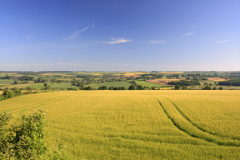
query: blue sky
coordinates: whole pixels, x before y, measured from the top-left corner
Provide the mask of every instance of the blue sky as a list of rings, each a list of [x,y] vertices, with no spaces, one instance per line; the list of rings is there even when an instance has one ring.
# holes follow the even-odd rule
[[[49,1],[45,0],[8,0],[10,1],[0,0],[0,71],[117,71],[209,71],[213,70],[218,71],[240,71],[240,0],[234,0],[121,0],[53,0]]]

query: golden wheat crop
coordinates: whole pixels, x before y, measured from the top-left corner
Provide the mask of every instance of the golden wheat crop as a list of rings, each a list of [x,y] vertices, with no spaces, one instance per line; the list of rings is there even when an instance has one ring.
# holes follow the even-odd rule
[[[158,91],[70,91],[43,93],[21,96],[6,100],[0,102],[0,112],[7,111],[15,115],[19,115],[40,108],[48,111],[49,124],[48,129],[52,136],[49,140],[49,145],[55,146],[59,141],[66,145],[66,149],[71,156],[81,159],[222,159],[240,159],[240,141],[239,137],[240,133],[240,126],[239,122],[240,110],[239,106],[240,102],[239,96],[240,91]]]

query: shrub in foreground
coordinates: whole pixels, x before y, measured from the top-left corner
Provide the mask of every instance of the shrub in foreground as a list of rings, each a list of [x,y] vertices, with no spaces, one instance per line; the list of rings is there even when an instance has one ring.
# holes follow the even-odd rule
[[[59,148],[59,146],[57,150],[48,149],[46,143],[46,132],[44,129],[47,123],[46,118],[46,112],[40,110],[36,111],[29,115],[24,115],[12,125],[10,125],[10,121],[14,118],[9,114],[6,113],[0,114],[0,159],[69,159]]]

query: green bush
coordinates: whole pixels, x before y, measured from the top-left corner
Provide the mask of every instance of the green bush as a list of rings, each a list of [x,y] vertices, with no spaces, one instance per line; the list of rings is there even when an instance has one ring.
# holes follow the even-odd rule
[[[11,115],[6,113],[0,114],[0,155],[1,155],[0,159],[69,159],[67,155],[66,155],[59,146],[57,149],[48,149],[46,143],[46,138],[47,134],[44,129],[47,123],[46,116],[46,111],[38,110],[29,115],[24,115],[12,125],[9,124],[11,119],[13,118]]]
[[[67,88],[67,90],[79,90],[76,88]]]
[[[6,99],[14,97],[14,95],[13,91],[6,89],[5,89],[2,94],[5,98]]]
[[[106,90],[109,89],[105,86],[100,86],[98,90]]]
[[[206,90],[211,90],[212,88],[208,85],[203,88],[201,89]]]
[[[134,85],[130,85],[132,86],[129,86],[128,90],[135,90],[135,86]]]

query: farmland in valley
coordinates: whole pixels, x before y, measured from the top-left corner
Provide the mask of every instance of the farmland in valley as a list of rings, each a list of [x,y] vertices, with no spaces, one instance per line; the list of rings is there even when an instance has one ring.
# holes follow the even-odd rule
[[[208,80],[213,81],[226,81],[226,79],[224,78],[214,77],[216,78],[208,78]]]
[[[21,96],[5,100],[0,102],[0,113],[6,111],[14,115],[20,115],[24,113],[29,113],[37,109],[47,110],[49,122],[47,129],[51,134],[48,144],[53,146],[60,142],[64,144],[68,153],[73,157],[77,157],[80,159],[240,159],[240,125],[239,121],[240,109],[240,101],[239,97],[240,91],[152,91],[62,91],[34,94]]]
[[[147,82],[152,83],[163,85],[169,85],[168,82],[175,81],[179,81],[183,79],[153,79],[151,80],[147,80]]]

